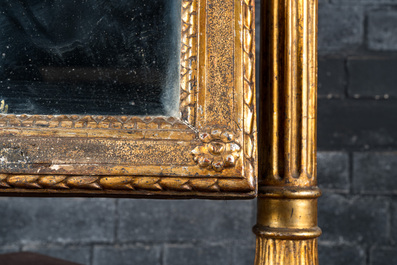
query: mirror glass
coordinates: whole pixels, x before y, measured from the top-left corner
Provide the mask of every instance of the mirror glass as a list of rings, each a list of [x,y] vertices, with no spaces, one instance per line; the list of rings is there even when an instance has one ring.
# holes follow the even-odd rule
[[[179,108],[179,79],[181,20],[181,0],[59,0],[0,0],[0,99],[2,103],[0,107],[2,113],[25,114],[81,114],[104,115],[159,115],[176,116]]]

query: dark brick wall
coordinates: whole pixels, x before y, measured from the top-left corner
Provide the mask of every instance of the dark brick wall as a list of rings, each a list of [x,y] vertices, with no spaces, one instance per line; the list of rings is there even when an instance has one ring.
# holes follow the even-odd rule
[[[397,0],[319,0],[319,131],[318,178],[324,194],[319,203],[319,221],[324,233],[319,242],[320,265],[372,265],[397,264],[397,180],[397,66]],[[255,239],[250,229],[255,222],[255,201],[175,201],[79,198],[75,199],[57,198],[34,199],[30,198],[0,198],[0,253],[24,250],[39,252],[88,265],[117,265],[121,264],[170,265],[188,264],[195,265],[219,264],[230,265],[253,265]]]
[[[324,194],[319,201],[319,224],[324,231],[319,244],[320,265],[350,264],[363,265],[397,264],[397,201],[395,196],[397,192],[397,62],[397,0],[333,0],[325,1],[319,0],[319,108],[318,143],[319,147],[318,162],[318,179]]]
[[[182,264],[201,265],[224,264],[230,265],[253,264],[254,254],[254,238],[250,229],[255,221],[255,200],[239,201],[182,200],[174,201],[152,200],[107,199],[70,198],[0,198],[0,253],[12,252],[22,250],[37,252],[88,265],[113,265],[136,264],[143,265]]]

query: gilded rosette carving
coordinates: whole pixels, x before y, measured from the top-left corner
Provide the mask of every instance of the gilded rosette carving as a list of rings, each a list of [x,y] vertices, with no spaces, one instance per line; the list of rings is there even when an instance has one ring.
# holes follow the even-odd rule
[[[233,134],[219,130],[214,130],[209,133],[200,133],[199,137],[203,144],[195,148],[192,152],[193,158],[195,162],[197,162],[200,167],[205,168],[212,169],[216,171],[221,171],[225,168],[230,167],[234,167],[238,158],[240,157],[240,152],[241,148],[239,144],[235,141]]]

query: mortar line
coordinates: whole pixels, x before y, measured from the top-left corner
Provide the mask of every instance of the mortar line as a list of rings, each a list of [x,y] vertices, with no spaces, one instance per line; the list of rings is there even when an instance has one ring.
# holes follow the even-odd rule
[[[370,261],[371,261],[370,258],[371,246],[367,246],[365,250],[366,260],[366,262],[365,260],[366,265],[370,265],[371,264]]]
[[[166,264],[165,259],[165,243],[163,243],[162,245],[161,243],[160,253],[159,260],[159,264],[164,265]]]
[[[90,248],[90,252],[89,263],[91,265],[93,265],[94,255],[94,246],[96,245],[92,244],[91,244]]]
[[[349,194],[354,195],[353,182],[354,181],[353,178],[354,157],[354,152],[351,152],[351,150],[348,154],[348,170],[349,188]]]
[[[118,240],[119,221],[119,200],[121,199],[116,199],[115,202],[115,210],[114,223],[115,221],[114,228],[114,240],[113,244],[117,244]]]
[[[387,241],[389,245],[394,244],[394,241],[392,236],[391,235],[392,230],[393,212],[394,212],[393,205],[393,199],[390,197],[389,196],[388,203],[389,203],[388,207],[388,211],[387,222],[386,229]]]

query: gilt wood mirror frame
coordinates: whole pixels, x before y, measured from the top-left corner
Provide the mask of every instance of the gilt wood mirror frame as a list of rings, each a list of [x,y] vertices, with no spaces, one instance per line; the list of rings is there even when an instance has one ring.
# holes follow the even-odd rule
[[[258,198],[257,224],[254,229],[257,239],[255,264],[305,264],[318,265],[317,238],[322,232],[317,225],[317,199],[320,194],[316,179],[317,29],[317,0],[261,0],[261,30],[260,81],[259,134],[257,146],[255,86],[254,0],[181,0],[180,84],[179,111],[169,116],[26,115],[4,114],[0,116],[0,196],[67,196],[171,198],[206,198],[221,199]],[[3,112],[7,109],[6,101],[0,108]]]
[[[0,143],[1,147],[0,192],[4,195],[10,194],[115,196],[138,197],[144,196],[177,197],[255,197],[257,181],[255,91],[254,62],[254,8],[249,2],[233,0],[223,1],[181,0],[181,13],[180,76],[179,110],[170,116],[44,115],[4,114],[0,116]]]

